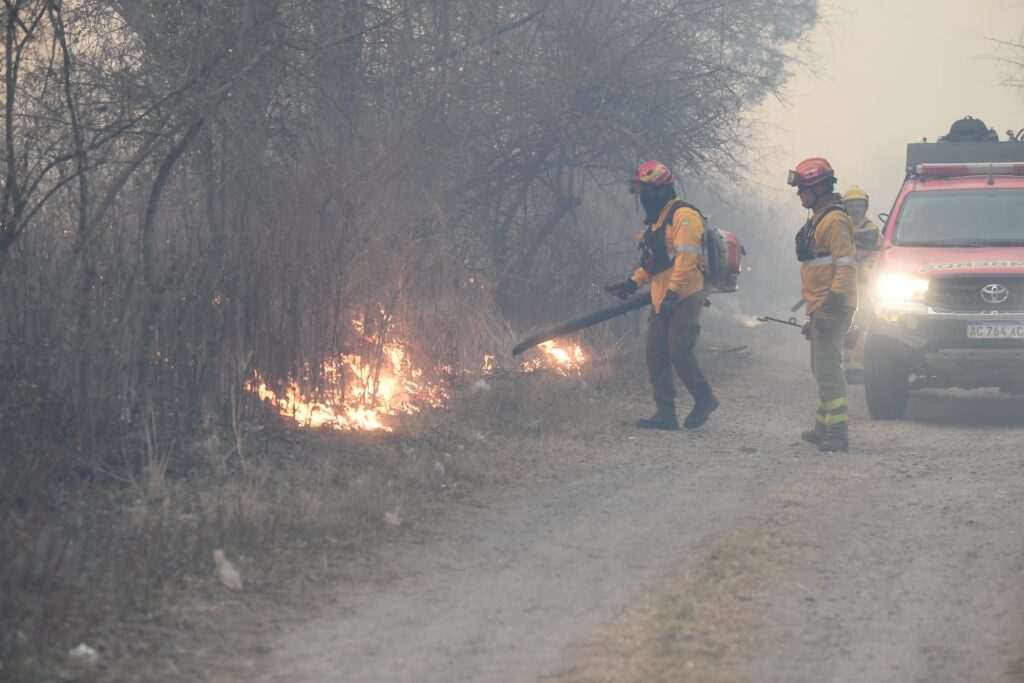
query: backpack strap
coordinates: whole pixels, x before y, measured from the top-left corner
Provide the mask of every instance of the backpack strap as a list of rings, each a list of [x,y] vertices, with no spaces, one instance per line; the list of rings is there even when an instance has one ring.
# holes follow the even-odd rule
[[[837,211],[845,212],[845,208],[840,205],[831,205],[824,210],[816,220],[809,220],[796,236],[797,258],[805,265],[819,265],[833,262],[831,254],[827,252],[813,252],[812,250],[816,229],[828,214]]]
[[[671,202],[669,210],[665,218],[658,227],[658,230],[664,230],[673,220],[676,213],[679,209],[686,208],[694,210],[703,219],[703,215],[697,207],[681,199],[676,199]]]
[[[668,225],[672,222],[677,211],[683,208],[688,208],[693,210],[703,217],[695,206],[679,199],[675,199],[671,203],[663,221],[656,225],[649,225],[643,234],[638,248],[641,253],[641,267],[652,276],[670,268],[677,253],[682,252],[702,253],[698,248],[687,246],[677,247],[675,253],[669,254],[665,231]]]
[[[809,247],[813,245],[813,241],[816,234],[816,229],[823,221],[828,214],[837,211],[841,211],[846,213],[845,208],[840,205],[833,205],[828,207],[827,207],[817,219],[811,222],[811,227],[808,233],[807,238]]]
[[[812,234],[828,214],[837,211],[841,211],[845,212],[845,208],[839,205],[833,205],[826,208],[818,218],[818,219],[812,222]]]

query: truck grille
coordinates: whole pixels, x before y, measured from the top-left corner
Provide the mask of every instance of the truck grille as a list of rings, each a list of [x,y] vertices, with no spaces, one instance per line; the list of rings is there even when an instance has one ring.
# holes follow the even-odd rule
[[[973,277],[937,277],[932,279],[926,298],[926,303],[933,308],[954,311],[1024,311],[1024,278],[1000,276]],[[996,291],[988,293],[995,301],[986,300],[984,293],[985,287],[993,286]],[[999,288],[1005,288],[1006,300],[998,301],[1003,292]]]

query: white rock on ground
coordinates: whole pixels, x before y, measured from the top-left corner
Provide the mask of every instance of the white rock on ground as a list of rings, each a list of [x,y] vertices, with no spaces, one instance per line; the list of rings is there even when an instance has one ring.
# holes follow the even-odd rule
[[[233,591],[240,591],[244,588],[241,576],[239,572],[230,561],[226,559],[223,549],[216,549],[213,553],[217,576],[222,585]]]
[[[68,655],[71,662],[78,666],[85,668],[93,668],[98,664],[100,656],[98,652],[93,648],[84,643],[81,643],[69,651]]]
[[[385,512],[383,519],[386,525],[393,527],[397,527],[401,525],[402,521],[399,510],[397,508],[394,510]]]

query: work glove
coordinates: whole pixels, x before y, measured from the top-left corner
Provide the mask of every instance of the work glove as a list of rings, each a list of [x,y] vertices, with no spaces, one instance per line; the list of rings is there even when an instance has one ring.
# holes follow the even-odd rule
[[[805,339],[809,342],[811,339],[811,335],[812,325],[810,319],[804,323],[801,329],[802,334]]]
[[[674,310],[675,306],[679,299],[679,294],[672,290],[668,290],[660,305],[659,315],[670,317]]]
[[[849,350],[855,349],[858,345],[860,341],[862,331],[857,325],[852,325],[845,336],[843,346],[844,349]]]
[[[622,282],[606,286],[604,290],[623,300],[627,299],[637,291],[638,285],[634,280],[630,278]]]

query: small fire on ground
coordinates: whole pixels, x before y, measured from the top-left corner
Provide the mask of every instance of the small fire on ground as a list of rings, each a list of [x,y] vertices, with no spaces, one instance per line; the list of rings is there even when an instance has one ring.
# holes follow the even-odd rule
[[[302,389],[312,385],[312,373],[308,367],[302,382],[291,378],[276,391],[258,376],[248,384],[248,388],[273,405],[280,415],[291,419],[301,426],[327,428],[346,431],[392,431],[388,418],[417,413],[428,407],[441,407],[448,401],[448,394],[443,384],[426,376],[423,369],[415,366],[410,359],[408,344],[398,340],[381,341],[365,331],[363,322],[353,320],[353,327],[359,338],[358,352],[342,355],[339,359],[326,361],[318,370],[318,392]]]
[[[313,372],[307,368],[301,381],[290,379],[277,388],[272,388],[258,374],[245,385],[263,400],[269,402],[279,414],[301,426],[333,429],[341,431],[393,431],[392,419],[398,416],[416,414],[427,408],[444,407],[451,395],[441,374],[453,375],[449,367],[427,371],[411,363],[408,343],[395,339],[382,344],[367,336],[358,320],[353,327],[362,336],[361,353],[344,354],[338,359],[325,362],[318,370],[318,391],[303,388],[313,386]],[[578,375],[588,358],[579,344],[548,341],[538,346],[539,351],[535,357],[519,364],[515,371],[530,373],[542,370],[550,370],[562,376]],[[501,370],[494,355],[485,355],[479,373],[484,376],[496,374]]]
[[[541,351],[543,355],[539,355],[531,360],[522,362],[521,369],[525,372],[532,372],[543,369],[549,369],[563,376],[578,375],[587,361],[587,357],[580,345],[576,343],[566,343],[560,344],[554,341],[540,343],[537,348]]]

